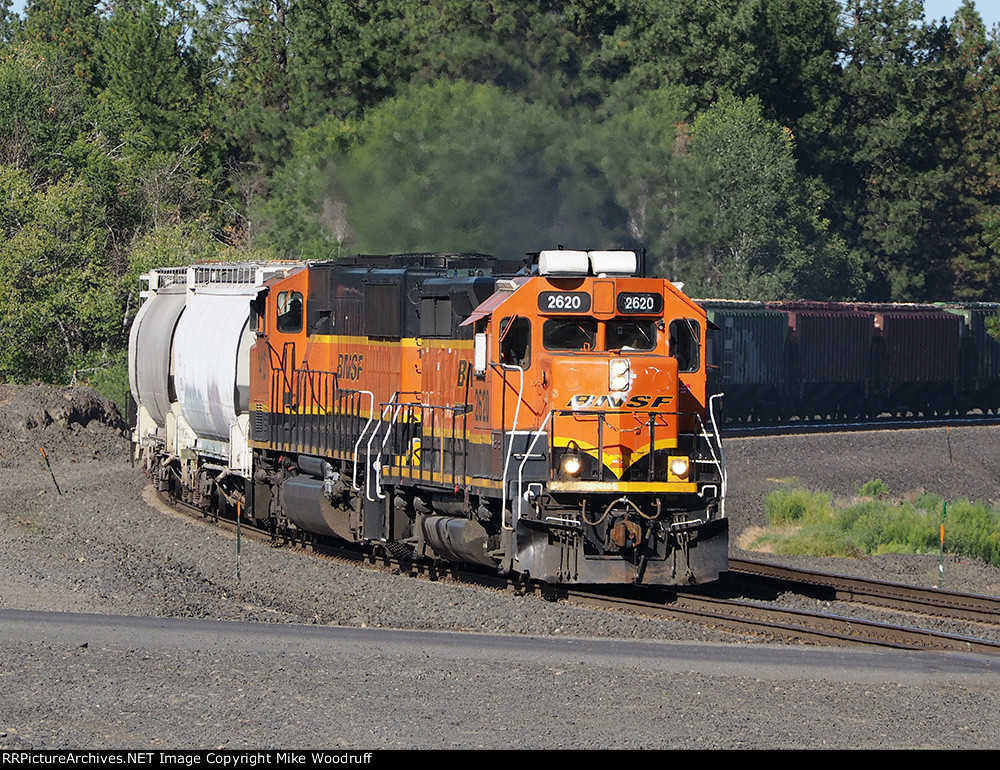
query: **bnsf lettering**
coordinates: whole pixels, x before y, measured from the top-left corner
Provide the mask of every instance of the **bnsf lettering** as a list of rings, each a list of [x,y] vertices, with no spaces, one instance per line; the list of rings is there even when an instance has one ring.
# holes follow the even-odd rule
[[[654,409],[668,405],[673,401],[673,395],[662,395],[658,396],[646,395],[634,395],[628,398],[622,396],[578,394],[572,397],[566,406],[571,409],[588,408],[599,408]]]
[[[467,375],[469,366],[469,362],[465,360],[460,360],[459,365],[458,376],[456,384],[458,388],[464,387],[467,381]]]
[[[362,372],[363,358],[363,354],[339,354],[338,359],[338,364],[336,372],[336,377],[346,380],[356,380],[360,379]]]
[[[474,391],[474,420],[480,422],[488,422],[490,418],[489,410],[490,402],[489,391],[484,389],[478,389]]]

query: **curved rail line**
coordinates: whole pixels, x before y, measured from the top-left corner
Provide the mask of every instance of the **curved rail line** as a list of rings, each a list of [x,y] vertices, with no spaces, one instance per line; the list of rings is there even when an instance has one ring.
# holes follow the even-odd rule
[[[864,645],[916,650],[920,649],[1000,654],[1000,642],[856,618],[763,605],[746,600],[717,597],[693,591],[610,587],[596,591],[585,588],[527,585],[489,572],[395,559],[391,554],[311,543],[311,550],[320,555],[384,565],[434,577],[446,576],[466,582],[509,587],[522,592],[537,592],[551,599],[565,598],[586,606],[623,610],[653,617],[678,619],[702,624],[721,630],[787,641],[843,646]],[[794,591],[814,596],[816,588],[827,592],[822,598],[873,605],[893,610],[1000,625],[1000,598],[965,594],[798,569],[733,558],[729,571],[740,579],[766,581],[771,588]],[[161,494],[159,499],[193,518],[215,523],[233,532],[238,525],[235,521],[219,518]],[[244,525],[247,535],[262,542],[275,542],[272,533]],[[281,542],[303,546],[307,543],[285,540]]]
[[[662,602],[619,597],[610,597],[574,589],[567,593],[576,600],[591,606],[623,607],[654,617],[666,617],[696,622],[735,633],[761,635],[787,641],[806,641],[834,646],[878,646],[902,649],[955,651],[1000,654],[1000,642],[939,632],[932,630],[871,621],[850,617],[758,605],[744,601],[679,592],[674,599]]]
[[[915,586],[787,567],[780,565],[730,558],[730,573],[741,578],[756,578],[766,581],[771,585],[810,594],[810,587],[829,589],[823,597],[829,600],[861,603],[901,611],[970,621],[992,625],[1000,625],[1000,597],[960,593],[940,589]]]

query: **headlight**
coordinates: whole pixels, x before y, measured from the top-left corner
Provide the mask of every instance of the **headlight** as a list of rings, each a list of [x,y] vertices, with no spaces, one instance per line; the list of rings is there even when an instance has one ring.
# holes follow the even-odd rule
[[[628,389],[630,382],[630,365],[628,359],[620,358],[609,360],[609,389],[612,391],[624,391]]]
[[[690,469],[688,457],[671,457],[669,463],[670,474],[675,477],[682,480],[687,479]]]
[[[578,476],[582,468],[582,464],[578,455],[567,455],[563,457],[562,468],[564,473],[571,476]]]

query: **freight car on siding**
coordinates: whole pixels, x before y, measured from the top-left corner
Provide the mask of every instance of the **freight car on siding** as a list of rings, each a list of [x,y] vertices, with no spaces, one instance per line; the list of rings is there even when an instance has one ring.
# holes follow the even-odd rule
[[[709,323],[703,310],[669,282],[643,276],[643,258],[632,251],[542,251],[514,264],[478,254],[413,254],[355,257],[334,262],[246,267],[243,284],[225,285],[206,267],[191,268],[181,291],[151,273],[149,295],[131,336],[130,371],[143,372],[155,358],[156,385],[132,380],[140,415],[135,435],[138,454],[160,487],[206,510],[226,512],[236,505],[277,536],[326,537],[379,544],[397,555],[478,564],[554,583],[640,583],[666,585],[710,582],[728,567],[728,528],[723,507],[726,472],[706,384],[705,348]],[[225,323],[198,312],[200,339],[181,333],[188,305],[218,306]],[[176,376],[198,380],[197,385],[175,383]]]
[[[710,392],[726,392],[725,420],[731,422],[773,422],[791,419],[862,419],[881,415],[926,417],[1000,411],[1000,344],[986,333],[986,318],[997,313],[997,305],[940,305],[791,302],[754,303],[723,300],[697,300],[721,331],[710,341]]]

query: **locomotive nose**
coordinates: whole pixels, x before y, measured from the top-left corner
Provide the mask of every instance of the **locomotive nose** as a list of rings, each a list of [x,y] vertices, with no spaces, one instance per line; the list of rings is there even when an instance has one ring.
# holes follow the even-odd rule
[[[644,459],[648,466],[651,454],[657,450],[676,447],[678,432],[677,409],[677,364],[674,359],[660,356],[635,356],[593,359],[568,356],[552,361],[551,386],[554,427],[553,432],[559,443],[553,457],[555,475],[565,479],[622,478],[632,466]]]

